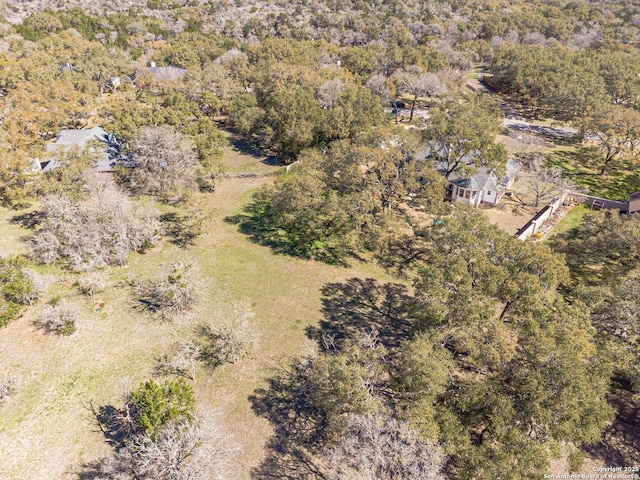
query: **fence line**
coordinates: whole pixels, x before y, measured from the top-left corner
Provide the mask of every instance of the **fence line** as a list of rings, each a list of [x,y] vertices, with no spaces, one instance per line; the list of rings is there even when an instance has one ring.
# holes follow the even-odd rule
[[[238,173],[234,173],[222,174],[223,178],[227,179],[250,178],[260,178],[273,177],[278,176],[280,172],[276,171],[277,172],[260,173],[254,172]]]
[[[594,209],[607,209],[618,210],[622,213],[628,213],[629,209],[629,202],[625,202],[617,201],[585,194],[570,192],[568,194],[569,200],[575,203],[579,203],[590,207]]]
[[[515,236],[519,239],[524,241],[540,230],[543,225],[557,210],[561,206],[565,199],[564,194],[563,196],[553,201],[538,212],[520,229],[516,232]]]

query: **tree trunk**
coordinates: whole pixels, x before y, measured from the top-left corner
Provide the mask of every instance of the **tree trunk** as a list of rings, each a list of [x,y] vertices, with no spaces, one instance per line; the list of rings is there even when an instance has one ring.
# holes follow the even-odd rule
[[[606,172],[610,165],[610,163],[613,159],[616,153],[611,151],[611,148],[607,148],[607,155],[605,156],[605,160],[604,164],[601,169],[599,176],[605,176]]]
[[[415,106],[417,99],[417,95],[414,95],[411,106],[409,122],[411,122],[412,121],[414,112]]]
[[[505,317],[510,306],[511,306],[512,302],[508,301],[505,305],[501,313],[499,318],[501,321],[504,320]]]

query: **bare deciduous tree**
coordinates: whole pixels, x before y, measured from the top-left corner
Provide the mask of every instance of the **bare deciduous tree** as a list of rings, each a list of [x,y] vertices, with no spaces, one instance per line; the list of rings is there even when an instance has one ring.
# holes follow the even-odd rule
[[[318,101],[323,109],[329,109],[333,108],[345,89],[345,85],[343,81],[337,78],[336,78],[325,81],[318,89],[317,94]]]
[[[34,259],[41,263],[48,264],[61,260],[74,271],[88,271],[114,264],[119,265],[124,264],[129,253],[133,251],[142,251],[156,242],[161,231],[156,210],[150,206],[141,206],[133,204],[127,196],[113,185],[108,183],[97,183],[90,186],[89,199],[83,202],[75,202],[64,195],[48,195],[42,201],[41,209],[43,220],[37,233],[30,241]]]
[[[164,200],[173,202],[181,200],[186,192],[195,188],[195,168],[197,164],[197,157],[193,148],[180,133],[167,126],[160,127],[148,127],[141,130],[134,142],[132,148],[136,165],[132,170],[129,177],[129,184],[132,190],[138,193],[158,196]]]
[[[365,86],[371,90],[375,94],[379,97],[383,105],[387,105],[391,101],[392,95],[391,89],[388,81],[386,76],[380,73],[378,73],[371,76],[367,81]]]
[[[507,136],[514,140],[514,145],[510,147],[514,153],[518,158],[522,158],[525,160],[532,155],[543,150],[547,145],[546,140],[540,136],[526,131],[510,129],[507,132]]]
[[[230,462],[237,449],[235,444],[216,415],[210,412],[200,413],[194,420],[184,420],[173,422],[164,427],[155,437],[148,435],[135,435],[125,440],[124,446],[96,467],[92,477],[95,480],[121,480],[133,478],[140,480],[220,480],[228,478]]]
[[[409,121],[412,121],[416,103],[418,98],[424,96],[435,97],[439,97],[447,93],[448,89],[440,80],[440,79],[435,73],[424,73],[422,68],[416,65],[412,65],[404,70],[400,69],[393,74],[398,83],[398,90],[412,96]]]
[[[325,476],[326,480],[391,480],[400,479],[423,480],[442,480],[446,478],[442,471],[444,455],[441,449],[433,444],[421,442],[408,424],[382,414],[359,415],[353,414],[348,417],[346,433],[337,444],[324,452],[323,462],[326,466]]]
[[[541,203],[547,202],[560,196],[571,188],[571,182],[562,176],[562,169],[559,167],[544,167],[544,157],[534,155],[525,160],[522,164],[522,168],[519,174],[520,179],[519,182],[521,193],[521,199],[524,203],[531,204],[535,207],[539,207]]]
[[[254,346],[258,339],[255,326],[250,322],[256,315],[249,305],[244,303],[236,306],[231,317],[219,325],[202,325],[198,328],[198,332],[205,342],[203,346],[202,357],[204,361],[213,367],[229,362],[234,363]]]
[[[163,275],[160,279],[143,283],[137,287],[136,292],[139,302],[148,310],[154,313],[158,313],[164,318],[171,318],[188,312],[195,306],[200,288],[200,279],[192,265],[178,262],[171,265],[171,270]]]

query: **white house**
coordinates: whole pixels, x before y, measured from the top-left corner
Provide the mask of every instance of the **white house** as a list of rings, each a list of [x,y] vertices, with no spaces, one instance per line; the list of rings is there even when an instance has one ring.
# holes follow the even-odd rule
[[[506,166],[506,175],[500,181],[493,171],[483,166],[474,177],[459,177],[455,173],[451,174],[448,180],[450,184],[450,191],[449,198],[454,201],[458,201],[466,203],[476,207],[482,203],[495,206],[513,183],[519,167],[516,161],[509,159]]]

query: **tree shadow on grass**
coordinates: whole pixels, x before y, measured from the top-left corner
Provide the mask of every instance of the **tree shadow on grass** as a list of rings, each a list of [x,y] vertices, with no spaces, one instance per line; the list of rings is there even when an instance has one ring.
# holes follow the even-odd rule
[[[404,234],[395,239],[375,253],[376,260],[390,273],[400,278],[407,278],[410,271],[415,267],[416,263],[427,258],[430,251],[429,245],[423,241],[418,231],[413,235],[408,235]]]
[[[79,471],[73,472],[79,480],[99,480],[104,478],[104,465],[108,459],[101,459],[96,461],[91,462],[83,463]]]
[[[508,129],[537,135],[555,143],[558,145],[575,145],[580,139],[578,134],[565,129],[552,126],[535,125],[528,123],[512,123],[506,128]]]
[[[126,438],[130,437],[133,432],[133,422],[127,409],[118,409],[111,405],[104,405],[100,406],[96,409],[91,401],[87,407],[91,413],[100,431],[109,445],[115,448],[119,448],[124,445]]]
[[[108,444],[115,449],[116,454],[98,460],[81,464],[79,470],[73,472],[80,480],[102,480],[108,478],[131,478],[131,466],[127,461],[127,457],[117,454],[125,445],[125,440],[134,433],[134,426],[128,408],[118,409],[111,405],[103,405],[97,408],[90,401],[86,407],[91,413],[93,418]]]
[[[334,341],[338,344],[347,339],[355,339],[364,331],[375,331],[379,342],[388,349],[394,349],[412,333],[416,302],[404,285],[393,283],[380,284],[373,278],[352,278],[343,283],[331,283],[324,285],[321,291],[323,296],[322,301],[324,318],[318,327],[307,327],[307,336],[320,342]]]
[[[304,378],[305,372],[303,361],[290,367],[279,367],[269,379],[267,388],[258,388],[249,398],[256,415],[268,419],[275,431],[266,446],[267,454],[261,465],[253,470],[251,476],[256,479],[299,479],[320,478],[317,467],[313,463],[311,451],[320,449],[326,441],[327,417],[314,404]]]
[[[195,240],[199,237],[185,224],[181,215],[176,212],[170,212],[162,215],[160,217],[161,222],[165,225],[165,232],[169,237],[169,242],[183,249],[195,244]]]
[[[127,457],[111,456],[82,464],[79,471],[73,472],[79,480],[84,480],[128,479],[132,478],[131,473],[131,465],[127,463]]]
[[[324,246],[320,246],[316,243],[312,245],[302,242],[295,241],[288,237],[287,233],[281,229],[269,223],[261,214],[255,205],[248,205],[241,214],[225,217],[224,222],[238,226],[240,232],[249,237],[253,242],[270,248],[276,253],[309,260],[313,259],[327,264],[348,267],[347,256],[358,259],[360,258],[353,252],[346,253]]]
[[[559,149],[551,152],[547,159],[551,165],[561,167],[565,175],[581,187],[587,189],[589,194],[613,200],[626,201],[629,194],[637,190],[640,186],[640,179],[634,169],[627,164],[623,163],[611,166],[604,176],[600,174],[604,159],[600,153],[592,147],[584,146],[580,146],[570,149]]]
[[[629,466],[640,465],[640,394],[634,394],[626,390],[616,389],[608,396],[609,403],[615,407],[617,411],[616,417],[610,426],[605,429],[600,442],[582,448],[591,456],[607,466]]]
[[[230,140],[231,147],[237,152],[243,155],[250,156],[261,160],[262,163],[271,166],[280,166],[284,164],[274,155],[266,155],[255,147],[242,138],[234,135]]]
[[[15,215],[11,218],[10,223],[19,225],[24,228],[30,229],[34,229],[40,225],[44,219],[44,216],[42,212],[37,210],[35,211],[29,212],[17,215]]]

